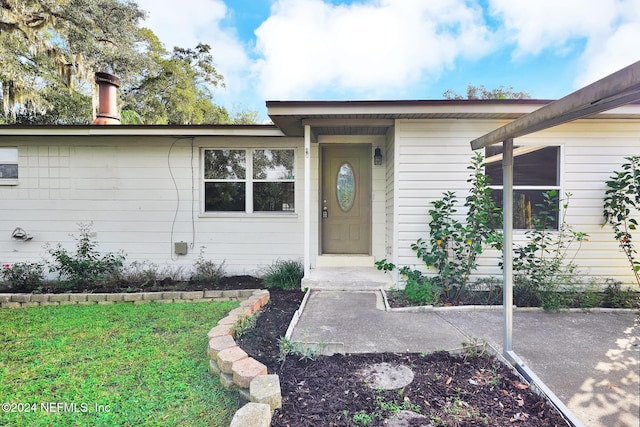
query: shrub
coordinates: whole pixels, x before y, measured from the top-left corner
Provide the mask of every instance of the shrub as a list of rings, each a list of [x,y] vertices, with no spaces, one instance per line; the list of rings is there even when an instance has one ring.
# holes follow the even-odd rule
[[[262,276],[266,288],[278,288],[287,290],[300,289],[301,281],[304,276],[304,268],[302,262],[298,260],[278,260],[268,266],[264,270]]]
[[[462,222],[456,216],[458,201],[456,194],[450,191],[443,193],[443,198],[433,202],[433,208],[429,210],[429,240],[420,238],[411,247],[417,257],[423,261],[426,267],[437,270],[437,276],[428,280],[415,276],[416,280],[425,286],[441,288],[443,296],[456,303],[464,292],[471,274],[477,268],[477,260],[487,247],[501,248],[502,234],[497,228],[500,222],[500,212],[491,196],[489,177],[484,172],[484,157],[479,153],[475,153],[468,168],[472,174],[467,181],[472,185],[469,194],[465,199],[466,221]],[[379,270],[392,271],[396,266],[381,259],[377,264]],[[412,283],[412,288],[418,286]],[[408,278],[413,277],[409,273]]]
[[[79,225],[79,237],[74,237],[77,241],[75,254],[64,249],[59,243],[54,249],[49,249],[49,254],[53,257],[53,261],[48,268],[53,272],[57,272],[61,281],[67,284],[71,288],[75,288],[83,285],[90,286],[94,286],[104,278],[121,270],[125,257],[122,253],[108,253],[102,256],[96,248],[97,244],[92,238],[92,224],[80,224]]]
[[[42,287],[44,278],[44,265],[41,263],[20,262],[10,265],[6,265],[0,268],[0,281],[10,290],[14,292],[30,292],[39,290]]]
[[[200,247],[200,252],[194,263],[194,273],[191,277],[191,281],[196,283],[218,285],[226,273],[224,264],[225,264],[224,260],[221,264],[217,264],[213,261],[204,258],[204,247]]]
[[[483,277],[476,280],[476,281],[468,286],[468,292],[462,295],[461,299],[467,303],[471,304],[490,305],[502,305],[503,301],[502,295],[503,283],[502,278],[492,277]]]
[[[604,212],[605,222],[613,228],[614,236],[627,258],[635,277],[636,282],[640,287],[640,262],[636,258],[637,251],[633,243],[631,232],[637,230],[638,220],[632,217],[634,212],[637,216],[640,209],[640,156],[625,157],[628,162],[622,165],[622,171],[616,172],[606,183],[607,187],[604,200]]]
[[[438,303],[441,291],[437,283],[437,277],[421,276],[418,278],[408,278],[406,284],[404,291],[408,299],[413,302],[420,305],[434,305]]]
[[[556,200],[558,196],[557,191],[552,190],[544,193],[544,202],[536,205],[542,209],[533,220],[533,228],[525,233],[526,244],[516,247],[513,263],[514,272],[525,277],[525,288],[533,287],[533,291],[540,299],[543,307],[554,309],[559,307],[554,293],[560,285],[567,285],[576,284],[577,265],[573,261],[583,242],[587,240],[588,234],[581,232],[577,232],[567,223],[566,219],[571,193],[566,193],[565,198],[560,200],[563,207],[563,213],[557,232],[552,225],[556,220],[557,208]],[[574,252],[573,257],[569,260],[570,251]],[[578,244],[576,250],[572,249],[574,243]]]
[[[626,308],[640,308],[640,293],[636,291],[635,292],[630,289],[622,289],[622,284],[620,281],[616,281],[612,279],[607,279],[606,283],[606,287],[603,293],[603,300],[601,305],[605,307]]]

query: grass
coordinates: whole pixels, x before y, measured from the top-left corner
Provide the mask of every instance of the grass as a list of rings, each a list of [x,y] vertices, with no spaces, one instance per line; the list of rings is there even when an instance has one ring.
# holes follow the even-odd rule
[[[0,411],[0,426],[228,426],[234,412],[238,409],[237,394],[223,389],[217,377],[209,373],[206,352],[206,335],[209,329],[238,304],[234,302],[220,303],[150,304],[136,305],[130,304],[75,306],[53,306],[0,310],[0,403],[15,404],[13,408],[4,405]],[[17,404],[29,404],[30,412],[7,412],[6,409],[21,409]],[[46,412],[47,405],[60,402],[52,407],[59,412]]]

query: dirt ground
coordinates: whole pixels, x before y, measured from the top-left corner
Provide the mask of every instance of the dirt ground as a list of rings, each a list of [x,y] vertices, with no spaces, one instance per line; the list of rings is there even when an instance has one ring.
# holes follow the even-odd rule
[[[532,391],[507,367],[491,356],[484,354],[450,355],[444,352],[428,354],[397,354],[391,353],[320,356],[311,359],[293,354],[281,357],[278,339],[284,336],[292,316],[302,300],[303,293],[271,290],[271,300],[257,318],[257,327],[237,340],[239,345],[253,357],[266,365],[271,373],[279,374],[283,397],[283,409],[277,410],[272,422],[273,427],[336,426],[387,426],[384,420],[399,413],[414,415],[398,425],[415,426],[502,426],[523,427],[546,426],[568,426],[560,414]],[[408,367],[413,373],[413,380],[406,386],[392,390],[371,388],[371,378],[362,373],[364,369],[374,364],[383,362]]]

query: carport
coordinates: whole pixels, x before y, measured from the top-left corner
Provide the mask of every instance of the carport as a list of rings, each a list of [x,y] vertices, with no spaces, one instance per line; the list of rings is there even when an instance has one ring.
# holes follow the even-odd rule
[[[570,94],[531,113],[524,115],[510,123],[471,141],[471,149],[476,150],[498,143],[503,143],[503,228],[504,237],[503,254],[504,260],[503,283],[504,289],[503,309],[504,313],[503,336],[503,354],[522,374],[541,388],[567,415],[571,413],[566,407],[521,360],[513,350],[512,342],[513,322],[513,153],[514,139],[558,125],[598,114],[631,103],[640,102],[640,60],[600,80]],[[570,420],[575,426],[582,426],[581,422],[573,416]]]

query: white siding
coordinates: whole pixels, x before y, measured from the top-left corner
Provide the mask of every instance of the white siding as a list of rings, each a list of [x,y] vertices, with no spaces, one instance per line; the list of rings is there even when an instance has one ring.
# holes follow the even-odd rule
[[[172,264],[191,266],[202,248],[206,258],[225,263],[229,274],[258,273],[260,268],[278,259],[298,259],[302,257],[303,170],[302,140],[295,138],[241,137],[207,137],[183,139],[164,137],[54,137],[31,139],[4,137],[0,146],[17,146],[19,151],[19,184],[15,186],[0,186],[0,264],[41,259],[46,252],[45,245],[61,244],[71,250],[76,244],[71,234],[77,234],[78,224],[92,222],[101,251],[125,251],[128,261],[150,261],[161,265]],[[296,158],[296,213],[279,214],[214,214],[201,212],[201,183],[200,156],[202,148],[266,148],[294,148]],[[14,227],[21,227],[35,237],[29,242],[12,241],[10,236]],[[186,241],[190,246],[188,256],[174,255],[173,242]]]
[[[622,121],[582,120],[516,139],[515,145],[559,145],[563,147],[561,184],[563,193],[573,193],[566,219],[575,230],[589,233],[589,242],[584,242],[575,259],[584,275],[598,279],[613,278],[630,284],[634,280],[624,254],[620,251],[609,227],[602,227],[602,205],[606,182],[615,170],[619,170],[626,156],[640,154],[640,121]],[[397,223],[399,265],[421,265],[410,247],[419,237],[428,238],[429,210],[433,201],[439,199],[444,191],[455,191],[462,204],[468,192],[469,164],[472,154],[469,141],[504,124],[496,121],[411,121],[397,121],[400,144],[396,187],[398,218]],[[498,254],[493,251],[483,255],[477,274],[481,276],[500,274]],[[523,232],[517,231],[514,236],[517,243],[523,241]],[[457,213],[462,217],[465,213],[461,206]]]

